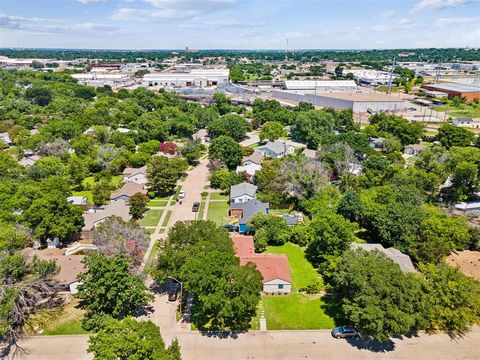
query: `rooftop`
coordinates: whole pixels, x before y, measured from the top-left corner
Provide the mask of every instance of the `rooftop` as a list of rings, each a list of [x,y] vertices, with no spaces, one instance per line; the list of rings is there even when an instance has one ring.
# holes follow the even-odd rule
[[[231,204],[231,209],[241,209],[243,210],[243,214],[241,219],[239,219],[239,224],[246,224],[249,218],[259,212],[263,212],[266,213],[266,211],[269,207],[269,203],[264,203],[257,200],[252,200],[242,203],[235,203]]]
[[[121,218],[125,221],[130,221],[129,207],[125,200],[116,200],[118,201],[113,201],[109,204],[105,206],[102,210],[95,212],[88,212],[83,214],[84,222],[84,226],[82,230],[86,231],[90,231],[94,228],[97,223],[102,221],[106,219],[111,216],[117,216]]]
[[[116,192],[111,194],[110,199],[114,200],[115,199],[123,195],[130,197],[131,196],[137,193],[147,194],[147,190],[144,189],[143,185],[138,184],[134,182],[128,182],[123,185],[121,189]]]
[[[334,99],[347,100],[359,102],[402,102],[405,100],[398,98],[385,94],[381,93],[334,93],[322,94],[324,93],[315,96],[325,97]]]
[[[381,244],[360,244],[354,243],[350,245],[352,249],[362,249],[366,251],[372,251],[376,250],[384,254],[394,262],[399,265],[400,269],[404,272],[417,272],[409,256],[401,252],[393,247],[388,248],[384,248]]]
[[[244,182],[242,183],[237,185],[231,186],[230,191],[230,198],[234,198],[239,197],[244,195],[248,195],[254,198],[258,187],[254,185],[249,183]]]
[[[128,176],[140,173],[146,173],[146,166],[142,166],[144,167],[136,168],[125,168],[123,172],[123,175],[127,175]]]
[[[426,86],[441,90],[449,91],[466,92],[480,92],[480,87],[472,85],[456,83],[441,83],[439,84],[424,84],[424,86]]]
[[[257,148],[260,150],[263,149],[267,149],[275,153],[276,154],[281,154],[285,152],[289,146],[294,146],[286,142],[280,141],[275,141],[273,142],[268,142],[264,145]]]

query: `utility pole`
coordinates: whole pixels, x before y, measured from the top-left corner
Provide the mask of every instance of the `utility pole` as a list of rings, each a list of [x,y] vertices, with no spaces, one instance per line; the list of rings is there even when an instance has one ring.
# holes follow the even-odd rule
[[[390,72],[388,85],[387,94],[389,94],[391,93],[392,81],[393,74],[395,66],[396,59],[394,56],[393,60],[392,67]]]

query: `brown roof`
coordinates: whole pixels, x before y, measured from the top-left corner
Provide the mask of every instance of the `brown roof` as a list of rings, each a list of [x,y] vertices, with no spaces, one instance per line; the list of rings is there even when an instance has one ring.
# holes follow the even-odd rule
[[[249,156],[244,158],[242,162],[243,163],[247,162],[248,161],[252,161],[250,162],[260,165],[264,157],[265,156],[261,153],[257,151],[255,151]]]
[[[130,221],[129,207],[125,200],[116,200],[107,205],[105,205],[103,211],[89,213],[89,212],[83,214],[84,222],[84,226],[82,230],[89,231],[93,229],[98,222],[104,220],[110,216],[116,216],[121,217],[125,221]]]
[[[256,254],[254,251],[254,241],[253,236],[237,235],[232,235],[231,237],[236,255],[239,259],[242,266],[248,263],[253,263],[261,274],[263,278],[263,282],[268,282],[275,279],[281,279],[291,283],[291,275],[287,256],[283,254]]]
[[[146,174],[146,166],[142,166],[144,167],[136,168],[125,168],[123,171],[123,175],[128,176],[134,175],[139,173],[143,173]]]
[[[291,277],[289,265],[287,256],[283,254],[253,254],[252,256],[244,257],[240,257],[240,265],[245,265],[248,263],[253,263],[262,275],[264,282],[268,282],[275,279],[280,279],[291,283]]]
[[[42,260],[54,260],[60,269],[58,273],[53,277],[61,284],[70,284],[76,281],[77,275],[80,273],[86,272],[86,267],[81,263],[85,255],[70,255],[70,256],[59,254],[64,251],[60,249],[53,249],[35,250],[31,248],[23,249],[23,252],[27,257],[31,258],[35,255]]]
[[[144,189],[143,185],[135,183],[136,182],[128,182],[123,185],[121,189],[116,192],[112,194],[111,193],[110,199],[113,200],[123,195],[125,195],[129,197],[137,193],[147,194],[147,190]]]

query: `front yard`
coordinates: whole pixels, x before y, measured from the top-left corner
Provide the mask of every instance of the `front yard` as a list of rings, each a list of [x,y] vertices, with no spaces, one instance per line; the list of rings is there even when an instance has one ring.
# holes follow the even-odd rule
[[[228,212],[230,208],[228,203],[223,201],[210,201],[209,204],[207,216],[207,220],[213,221],[220,226],[229,223],[232,219],[228,216]]]
[[[158,223],[161,216],[162,216],[163,210],[157,209],[150,209],[145,213],[143,218],[138,223],[142,226],[156,226]]]

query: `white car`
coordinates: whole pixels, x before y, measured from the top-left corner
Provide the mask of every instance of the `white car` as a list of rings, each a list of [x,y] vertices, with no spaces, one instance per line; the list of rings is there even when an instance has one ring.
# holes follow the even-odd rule
[[[181,199],[185,198],[186,193],[185,190],[181,190],[179,193],[179,194],[178,198]]]

